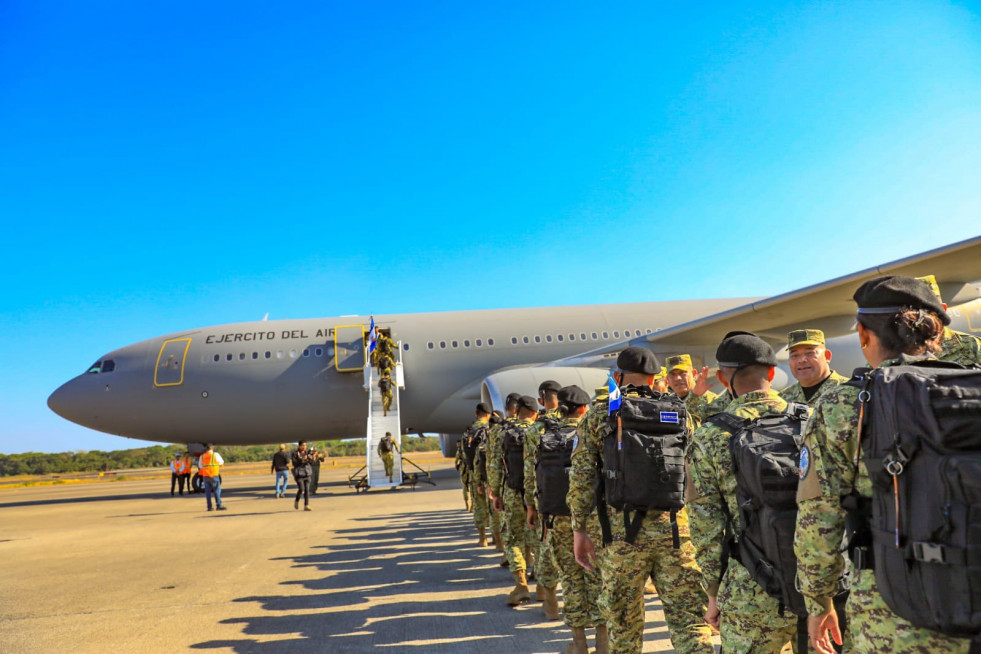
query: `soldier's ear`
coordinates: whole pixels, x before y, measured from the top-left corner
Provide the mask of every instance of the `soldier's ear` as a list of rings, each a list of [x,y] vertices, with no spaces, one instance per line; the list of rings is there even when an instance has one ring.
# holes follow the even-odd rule
[[[767,377],[769,382],[772,382],[775,377],[775,367],[769,367]]]
[[[825,359],[829,362],[832,360],[832,356],[833,356],[831,351],[827,349],[825,349],[824,354]]]

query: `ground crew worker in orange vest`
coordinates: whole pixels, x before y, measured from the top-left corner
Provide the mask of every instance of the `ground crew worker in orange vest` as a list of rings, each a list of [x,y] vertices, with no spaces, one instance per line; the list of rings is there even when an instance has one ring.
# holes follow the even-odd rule
[[[192,460],[189,452],[185,451],[181,461],[181,470],[179,482],[182,495],[185,484],[189,495],[195,492],[192,485],[191,474],[192,476]]]
[[[202,454],[198,461],[199,473],[203,481],[208,511],[214,510],[212,506],[212,495],[214,495],[216,507],[219,511],[226,510],[222,503],[221,496],[221,487],[220,468],[224,463],[221,455],[215,452],[212,445],[208,443],[207,451]]]

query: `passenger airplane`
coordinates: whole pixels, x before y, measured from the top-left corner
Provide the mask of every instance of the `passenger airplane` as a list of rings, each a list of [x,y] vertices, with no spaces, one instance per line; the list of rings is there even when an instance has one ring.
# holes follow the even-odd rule
[[[775,384],[779,388],[792,380],[786,367],[786,332],[799,328],[823,328],[834,356],[832,367],[845,374],[864,363],[854,331],[855,307],[850,295],[865,280],[883,274],[936,275],[957,330],[981,335],[981,289],[974,282],[981,279],[981,236],[769,299],[727,299],[374,316],[399,344],[405,384],[399,400],[403,433],[440,433],[444,455],[452,456],[461,431],[472,421],[474,405],[482,399],[501,409],[503,396],[513,391],[535,395],[539,383],[547,379],[592,389],[602,384],[617,352],[629,345],[647,346],[661,357],[688,352],[698,364],[712,365],[717,342],[731,329],[746,329],[771,341],[782,361]],[[143,440],[186,444],[197,451],[201,443],[246,444],[363,437],[368,408],[363,387],[364,341],[370,317],[348,317],[235,323],[159,336],[111,352],[51,394],[48,407],[64,418],[98,431]]]

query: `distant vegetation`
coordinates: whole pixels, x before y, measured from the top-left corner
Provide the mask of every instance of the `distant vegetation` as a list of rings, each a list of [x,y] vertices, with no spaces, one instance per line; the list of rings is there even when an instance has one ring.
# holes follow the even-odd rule
[[[183,446],[172,445],[141,448],[108,452],[96,451],[83,451],[56,453],[29,453],[6,455],[0,454],[0,477],[20,475],[34,475],[109,471],[161,467],[166,467],[177,452],[183,452]],[[271,461],[272,456],[278,449],[278,445],[258,445],[254,446],[220,446],[216,449],[228,463]],[[365,442],[362,438],[352,440],[311,443],[331,457],[365,456]],[[432,451],[440,449],[438,437],[426,437],[404,436],[402,440],[402,449],[406,452]],[[289,443],[291,449],[296,445]]]

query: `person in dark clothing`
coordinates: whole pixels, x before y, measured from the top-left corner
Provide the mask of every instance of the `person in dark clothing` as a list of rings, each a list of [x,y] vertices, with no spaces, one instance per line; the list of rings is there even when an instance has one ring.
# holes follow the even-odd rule
[[[299,504],[301,496],[304,498],[304,511],[310,511],[309,502],[309,491],[312,472],[311,467],[312,454],[307,448],[307,443],[301,440],[298,444],[298,449],[292,453],[292,459],[293,475],[298,487],[296,497],[294,503],[294,508],[299,510]]]
[[[272,460],[271,470],[275,475],[275,490],[277,498],[285,497],[288,483],[289,457],[287,456],[285,444],[281,444],[278,452],[275,453]]]
[[[324,453],[315,448],[311,450],[311,472],[312,472],[310,488],[310,494],[316,495],[319,486],[319,482],[321,462],[324,461],[325,457]]]

